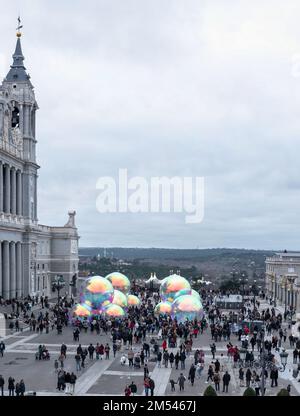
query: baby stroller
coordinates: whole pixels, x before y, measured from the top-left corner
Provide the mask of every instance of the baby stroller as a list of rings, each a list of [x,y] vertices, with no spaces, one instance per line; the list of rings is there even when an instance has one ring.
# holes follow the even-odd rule
[[[125,366],[124,365],[126,364],[126,360],[127,361],[125,356],[123,355],[120,360],[121,365]]]
[[[138,369],[141,368],[141,360],[139,356],[137,356],[136,358],[135,356],[134,363],[134,368]]]
[[[50,355],[48,350],[44,350],[46,351],[43,351],[42,355],[42,359],[45,360],[50,360]]]

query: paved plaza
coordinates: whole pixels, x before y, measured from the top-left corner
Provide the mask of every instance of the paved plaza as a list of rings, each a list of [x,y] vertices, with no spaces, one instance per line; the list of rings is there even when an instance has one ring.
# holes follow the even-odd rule
[[[104,345],[108,342],[112,347],[112,341],[110,335],[81,332],[79,342],[73,342],[73,327],[63,328],[63,333],[58,335],[56,329],[47,334],[32,333],[27,327],[21,332],[10,334],[8,330],[4,339],[6,346],[4,357],[0,358],[0,373],[5,379],[7,388],[7,380],[11,375],[17,382],[23,377],[26,387],[26,391],[36,391],[38,395],[64,395],[66,394],[57,390],[57,376],[54,366],[54,360],[59,357],[61,343],[67,344],[67,354],[63,369],[69,372],[73,371],[78,377],[75,390],[75,395],[124,395],[125,386],[133,381],[137,386],[137,395],[144,395],[143,383],[144,379],[143,366],[139,369],[130,368],[127,363],[124,367],[119,360],[124,353],[127,357],[128,347],[123,345],[114,358],[111,347],[111,355],[109,360],[90,360],[87,356],[85,369],[76,372],[75,357],[76,349],[80,342],[82,346],[94,345],[98,342]],[[208,365],[213,361],[209,346],[212,341],[209,330],[203,334],[194,339],[193,352],[186,359],[185,370],[170,368],[158,367],[152,352],[148,361],[148,365],[151,377],[155,383],[155,395],[162,395],[179,396],[190,395],[201,396],[209,383],[206,382]],[[228,393],[222,393],[222,381],[220,385],[221,390],[217,395],[242,395],[246,387],[240,387],[238,375],[238,368],[233,368],[233,363],[227,359],[227,342],[218,342],[216,356],[220,361],[224,371],[228,370],[231,377]],[[288,363],[285,372],[279,374],[278,387],[271,389],[269,377],[266,383],[266,395],[276,395],[280,389],[291,385],[291,395],[300,395],[300,383],[292,377],[292,350],[287,342],[283,345],[289,354]],[[188,372],[193,360],[194,350],[202,348],[205,352],[205,367],[200,378],[196,379],[193,387],[188,379]],[[175,385],[175,392],[171,391],[170,379],[177,380],[181,372],[186,376],[185,391],[179,392],[178,384]],[[50,361],[36,360],[35,355],[40,344],[45,344],[50,354]],[[241,346],[235,335],[231,335],[231,343]],[[142,344],[133,344],[134,352],[139,352]],[[167,350],[176,354],[177,348]],[[150,342],[150,337],[147,337],[147,342]]]

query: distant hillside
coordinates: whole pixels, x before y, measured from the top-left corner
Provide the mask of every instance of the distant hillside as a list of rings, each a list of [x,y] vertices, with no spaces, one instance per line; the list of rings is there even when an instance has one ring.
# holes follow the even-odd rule
[[[216,259],[232,257],[233,258],[264,258],[273,254],[275,252],[264,250],[232,249],[225,248],[203,249],[175,249],[153,248],[125,248],[115,247],[106,249],[106,256],[129,260],[138,259],[159,259],[182,260],[191,260]],[[104,255],[104,248],[102,247],[97,248],[93,247],[83,247],[79,249],[79,256],[97,256],[99,253],[102,258]]]
[[[118,247],[106,249],[106,257],[130,261],[135,260],[155,271],[162,268],[164,269],[169,268],[175,271],[178,269],[188,269],[192,267],[196,269],[197,273],[206,274],[212,278],[220,279],[230,275],[231,272],[240,271],[245,271],[249,277],[258,278],[263,279],[265,270],[265,261],[266,257],[270,256],[275,252],[263,250],[231,249],[226,248],[206,249],[174,249],[152,248],[121,248]],[[99,254],[102,259],[104,255],[104,248],[90,248],[80,248],[81,263],[87,257],[94,257]]]

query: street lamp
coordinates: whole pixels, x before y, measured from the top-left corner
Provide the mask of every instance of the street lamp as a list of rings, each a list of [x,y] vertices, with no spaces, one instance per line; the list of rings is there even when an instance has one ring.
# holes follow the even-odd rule
[[[257,282],[255,279],[253,280],[254,284],[252,287],[252,289],[254,297],[254,309],[256,306],[256,282]]]
[[[243,300],[244,302],[245,290],[245,283],[249,282],[248,281],[248,279],[245,279],[245,275],[243,272],[242,276],[242,280],[240,277],[239,281],[241,285],[242,283],[243,291]]]
[[[244,361],[246,357],[247,350],[245,348],[241,348],[239,351],[240,358],[244,363]]]
[[[294,288],[295,277],[293,276],[288,276],[288,280],[290,284],[291,298],[291,310],[293,314],[294,305],[294,301],[293,286]]]
[[[57,291],[58,293],[57,305],[59,306],[59,302],[60,294],[61,289],[65,286],[65,282],[63,276],[61,275],[56,275],[52,284],[52,291]]]
[[[280,356],[282,367],[283,368],[279,368],[279,371],[283,372],[283,370],[284,372],[287,364],[288,358],[288,354],[285,350],[284,348],[280,354],[279,354]]]

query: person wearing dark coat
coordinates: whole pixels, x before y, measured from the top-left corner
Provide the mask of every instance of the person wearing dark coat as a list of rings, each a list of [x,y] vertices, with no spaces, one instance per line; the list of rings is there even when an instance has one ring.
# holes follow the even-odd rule
[[[9,377],[8,382],[9,397],[10,396],[14,396],[15,388],[15,379],[11,377]]]
[[[4,396],[4,387],[5,381],[2,375],[0,375],[0,385],[1,395]]]
[[[248,368],[246,372],[246,387],[250,387],[251,380],[252,378],[252,374],[250,369]]]
[[[231,377],[229,373],[228,372],[227,370],[223,376],[223,392],[229,393],[228,392],[228,388]]]
[[[278,372],[277,368],[273,368],[270,373],[271,385],[271,387],[277,387],[278,385]]]
[[[24,396],[25,390],[25,384],[22,378],[19,384],[19,388],[20,396]]]
[[[189,379],[191,382],[192,387],[194,384],[196,369],[194,365],[195,364],[192,364],[189,371]]]

